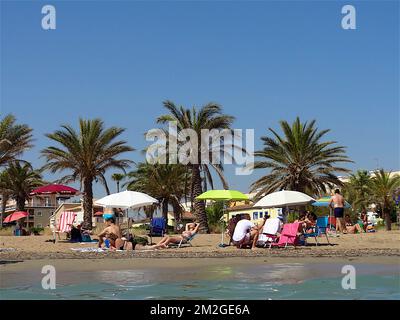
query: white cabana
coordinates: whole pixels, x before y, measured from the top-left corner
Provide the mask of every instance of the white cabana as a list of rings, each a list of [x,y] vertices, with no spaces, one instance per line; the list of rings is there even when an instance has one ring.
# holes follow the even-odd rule
[[[306,205],[316,201],[314,199],[306,194],[300,192],[283,190],[281,191],[275,192],[267,195],[254,204],[254,207],[271,208],[279,208],[293,206]]]

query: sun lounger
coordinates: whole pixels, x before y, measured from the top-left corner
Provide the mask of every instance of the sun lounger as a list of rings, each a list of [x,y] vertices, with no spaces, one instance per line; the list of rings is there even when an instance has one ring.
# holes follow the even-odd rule
[[[197,234],[197,232],[190,237],[185,239],[183,239],[178,243],[170,243],[168,246],[180,248],[184,246],[187,246],[192,247],[192,243],[191,242]]]
[[[76,217],[76,213],[74,212],[63,212],[60,217],[59,223],[57,227],[57,230],[53,231],[53,242],[55,243],[56,238],[56,234],[58,234],[58,237],[60,241],[60,233],[67,233],[71,231],[72,227],[71,227]]]
[[[329,244],[330,244],[329,239],[327,234],[328,224],[328,216],[324,217],[319,217],[317,220],[315,228],[314,226],[311,233],[304,232],[304,237],[307,241],[307,238],[314,237],[316,246],[318,245],[318,241],[317,237],[318,237],[323,234],[325,234],[326,239],[328,243]]]
[[[301,224],[297,223],[293,223],[289,224],[284,224],[283,229],[279,238],[279,239],[278,243],[272,243],[269,248],[274,247],[283,247],[287,248],[288,245],[292,245],[295,247],[299,244],[298,233],[299,225]]]

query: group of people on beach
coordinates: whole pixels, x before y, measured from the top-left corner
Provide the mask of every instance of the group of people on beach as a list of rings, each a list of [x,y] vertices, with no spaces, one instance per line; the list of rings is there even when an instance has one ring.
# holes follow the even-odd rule
[[[280,214],[275,219],[266,214],[260,226],[252,222],[249,214],[235,215],[230,219],[226,232],[231,238],[230,244],[234,245],[238,248],[244,248],[249,247],[253,249],[259,246],[265,246],[266,242],[278,241],[282,230],[284,218]],[[337,188],[334,194],[331,198],[329,205],[333,208],[334,216],[336,220],[336,232],[344,234],[348,233],[352,234],[366,232],[368,225],[368,218],[365,211],[361,213],[360,221],[353,223],[349,214],[344,215],[345,200]],[[305,234],[310,234],[314,233],[318,218],[316,214],[312,212],[307,211],[299,214],[297,218],[293,223],[298,223],[298,236]]]
[[[174,244],[178,244],[191,238],[198,232],[199,228],[199,223],[190,223],[186,224],[185,229],[180,235],[172,236],[167,235],[162,238],[157,244],[151,245],[140,243],[132,235],[128,234],[125,236],[123,236],[120,228],[115,222],[115,217],[110,217],[106,219],[105,218],[106,228],[98,235],[99,239],[98,245],[100,249],[104,246],[112,250],[140,250],[163,249],[168,248],[169,245]]]
[[[229,246],[232,244],[238,248],[244,248],[249,247],[253,249],[259,246],[265,246],[266,243],[279,240],[280,235],[284,222],[284,218],[281,214],[272,219],[269,215],[265,215],[262,223],[258,225],[252,222],[249,214],[235,215],[229,220],[226,232],[230,238]],[[139,243],[135,238],[130,235],[123,236],[120,227],[116,224],[114,217],[105,218],[106,228],[98,235],[99,239],[98,247],[106,246],[112,250],[133,250],[164,249],[173,244],[179,244],[192,238],[199,230],[199,223],[190,223],[186,224],[185,230],[179,235],[172,236],[166,235],[157,243],[153,245],[149,245],[146,243]],[[337,188],[334,194],[331,198],[330,205],[333,209],[334,214],[336,221],[336,232],[347,233],[366,232],[368,224],[368,220],[366,212],[362,212],[359,223],[353,223],[349,215],[344,215],[345,200]],[[293,222],[298,224],[298,235],[313,233],[318,219],[315,213],[307,211],[299,214],[298,218]]]

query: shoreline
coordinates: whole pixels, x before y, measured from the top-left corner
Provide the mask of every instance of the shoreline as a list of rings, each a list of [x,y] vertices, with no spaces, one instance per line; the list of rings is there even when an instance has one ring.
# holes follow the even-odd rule
[[[304,248],[289,248],[259,249],[253,250],[247,249],[243,249],[235,251],[231,250],[225,252],[221,249],[214,251],[195,252],[191,251],[180,251],[169,249],[164,251],[160,250],[148,250],[128,252],[89,252],[85,253],[77,252],[38,252],[10,251],[0,252],[0,264],[11,261],[48,260],[83,260],[87,259],[104,260],[139,259],[147,259],[151,258],[158,259],[185,259],[208,258],[217,259],[222,258],[315,258],[360,258],[383,257],[394,257],[400,260],[400,249],[333,249],[327,250],[323,248],[312,248],[306,247]]]
[[[155,261],[151,258],[142,257],[135,259],[130,259],[125,257],[120,259],[103,259],[101,260],[88,258],[83,260],[85,263],[76,264],[76,259],[42,259],[18,261],[11,262],[0,265],[0,272],[21,272],[33,269],[38,269],[45,265],[54,265],[58,270],[72,272],[77,271],[82,272],[104,270],[115,270],[116,264],[119,270],[140,269],[173,269],[178,272],[181,268],[186,270],[189,266],[195,266],[196,268],[226,266],[239,266],[258,265],[291,264],[323,264],[332,263],[339,264],[343,263],[362,264],[396,265],[400,268],[398,256],[374,256],[352,257],[319,257],[317,260],[312,257],[283,257],[279,256],[269,257],[262,257],[258,256],[251,259],[242,259],[242,257],[208,257],[204,258],[188,257],[187,259],[181,260],[174,257],[159,257],[156,264],[151,262]]]
[[[34,260],[77,259],[90,259],[101,260],[150,258],[154,259],[171,258],[179,259],[202,258],[232,258],[237,257],[246,258],[254,258],[258,257],[265,258],[277,257],[286,258],[324,258],[349,258],[374,256],[379,257],[392,256],[400,259],[400,230],[387,232],[383,231],[370,234],[351,234],[328,238],[331,244],[327,244],[326,239],[320,238],[319,245],[315,246],[314,240],[310,239],[307,246],[302,247],[274,248],[257,248],[256,250],[240,249],[230,246],[223,248],[217,247],[221,241],[221,234],[200,234],[194,239],[191,247],[172,248],[157,250],[144,250],[113,252],[78,252],[70,249],[94,248],[98,245],[94,243],[81,244],[68,242],[64,240],[58,241],[54,244],[48,241],[52,238],[48,236],[32,236],[22,237],[0,236],[0,262]],[[153,238],[154,243],[158,242],[160,238]]]

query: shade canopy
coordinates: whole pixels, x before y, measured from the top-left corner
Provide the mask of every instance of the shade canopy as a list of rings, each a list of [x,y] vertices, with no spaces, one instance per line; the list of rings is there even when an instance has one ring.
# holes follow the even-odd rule
[[[265,196],[256,203],[255,202],[254,207],[263,207],[267,208],[280,207],[285,207],[301,205],[306,205],[311,203],[315,201],[314,199],[306,194],[300,192],[294,191],[289,191],[283,190],[276,192],[272,193]]]
[[[5,218],[3,222],[5,223],[9,223],[26,217],[30,214],[27,212],[22,211],[18,211],[9,215]]]
[[[331,200],[331,198],[330,196],[327,196],[320,198],[315,201],[317,202],[312,203],[313,206],[320,207],[329,207],[329,204]],[[351,206],[346,200],[345,203],[345,208],[351,208]]]
[[[68,195],[75,195],[80,192],[79,191],[71,187],[63,185],[57,184],[53,184],[49,185],[43,186],[33,190],[30,194],[31,195],[55,194]]]
[[[154,203],[158,203],[158,200],[144,193],[132,191],[125,191],[109,195],[96,201],[95,204],[100,206],[109,208],[134,209],[154,204]]]
[[[196,199],[201,200],[234,200],[238,201],[243,200],[249,200],[248,196],[239,191],[235,190],[209,190],[196,197]]]

